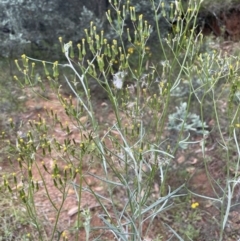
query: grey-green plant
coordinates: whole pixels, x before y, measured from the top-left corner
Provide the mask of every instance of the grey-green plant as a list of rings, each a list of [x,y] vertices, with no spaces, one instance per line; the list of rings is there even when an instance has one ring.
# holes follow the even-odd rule
[[[199,116],[195,114],[188,112],[187,108],[187,104],[185,101],[184,103],[180,103],[180,106],[175,108],[177,109],[175,113],[169,115],[168,129],[176,130],[179,131],[183,128],[184,131],[192,131],[198,133],[202,133],[206,135],[208,134],[208,131],[206,129],[209,127],[205,124],[207,123],[202,123]],[[184,126],[183,124],[184,122]]]
[[[226,225],[231,206],[231,198],[238,179],[238,171],[240,155],[236,133],[239,126],[239,108],[231,100],[231,96],[236,94],[239,89],[238,59],[212,50],[203,54],[200,51],[203,40],[202,34],[196,32],[197,14],[203,1],[190,0],[186,9],[180,1],[171,2],[169,9],[165,9],[164,2],[149,1],[154,14],[158,40],[151,51],[156,56],[152,61],[149,55],[148,42],[153,30],[142,14],[138,15],[128,0],[124,6],[115,0],[110,2],[111,8],[105,16],[119,37],[110,41],[105,36],[104,31],[96,28],[93,21],[85,31],[86,37],[75,47],[71,41],[66,43],[59,37],[62,50],[67,63],[47,62],[22,55],[20,60],[14,61],[24,78],[14,77],[24,89],[38,86],[44,90],[48,86],[55,92],[71,123],[63,123],[56,109],[45,109],[48,122],[40,114],[37,119],[29,121],[29,126],[25,136],[18,135],[15,143],[10,143],[9,157],[18,163],[19,169],[26,181],[20,185],[21,180],[13,173],[12,178],[3,178],[3,187],[12,193],[16,193],[25,206],[31,223],[39,234],[39,240],[67,240],[66,231],[59,225],[61,213],[70,188],[74,189],[78,206],[74,227],[68,227],[74,234],[75,241],[79,239],[80,228],[84,227],[86,240],[90,240],[92,231],[100,230],[98,240],[102,239],[101,230],[107,231],[117,240],[146,240],[151,234],[151,228],[157,217],[174,207],[174,200],[189,193],[195,197],[220,203],[219,240],[223,240]],[[173,190],[168,184],[175,157],[180,145],[189,148],[196,143],[200,143],[206,173],[217,197],[209,197],[188,190],[184,182]],[[222,193],[218,193],[208,169],[206,140],[208,136],[206,118],[209,114],[203,107],[211,100],[214,119],[216,126],[214,130],[220,135],[216,143],[227,156],[226,165],[226,185],[221,187]],[[114,123],[102,126],[97,117],[93,102],[90,82],[94,81],[106,92],[114,114]],[[45,190],[45,194],[56,214],[50,237],[44,232],[34,199],[35,193],[41,188]],[[81,204],[84,193],[91,193],[102,210],[98,217],[102,220],[103,227],[91,227],[90,206],[82,209]],[[221,112],[218,106],[221,99],[229,97],[230,107],[227,118],[228,127],[223,127],[220,121]],[[170,109],[176,104],[176,90],[187,85],[186,100],[178,109],[174,115]],[[60,205],[56,205],[45,179],[45,174],[52,178],[52,182],[61,195]],[[172,33],[162,35],[159,25],[159,14],[172,24]],[[163,145],[168,138],[166,130],[170,128],[179,131],[174,145]],[[62,95],[59,79],[63,76],[72,93],[68,99]],[[104,193],[96,191],[87,181],[88,177],[95,178],[105,189]],[[39,63],[43,65],[45,76],[35,76],[34,67]],[[194,141],[184,133],[189,130],[194,130],[199,136],[199,141]],[[178,239],[183,240],[180,234],[166,223],[166,230]],[[64,134],[65,140],[52,136],[52,129],[60,129]],[[102,175],[91,172],[92,165],[101,165]],[[190,225],[187,236],[196,238],[199,234]],[[235,159],[231,158],[229,145],[235,145],[237,152]],[[235,162],[236,166],[234,177],[230,175],[229,162]],[[64,73],[64,69],[70,69],[76,76],[70,80]],[[134,29],[125,29],[124,21],[128,16]],[[73,129],[79,133],[79,140],[69,138]],[[198,106],[199,114],[191,114],[190,109],[193,104]],[[159,191],[158,195],[153,195],[153,187],[157,180]],[[36,169],[41,180],[35,180],[32,169]],[[43,159],[48,158],[53,160],[51,168]],[[123,32],[127,33],[128,45],[122,37]],[[122,193],[124,197],[120,201],[117,193]],[[162,53],[157,61],[157,52]],[[230,90],[226,94],[225,87]],[[14,127],[14,123],[10,122],[10,126]]]

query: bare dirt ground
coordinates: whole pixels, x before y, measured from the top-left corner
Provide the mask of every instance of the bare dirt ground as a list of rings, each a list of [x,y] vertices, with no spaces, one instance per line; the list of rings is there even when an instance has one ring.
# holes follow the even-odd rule
[[[236,4],[232,7],[226,6],[226,9],[214,11],[216,10],[213,8],[206,11],[203,11],[200,15],[200,16],[203,20],[203,34],[205,35],[212,34],[218,37],[223,37],[227,40],[236,41],[238,41],[240,37],[240,4]]]
[[[218,193],[221,197],[222,191],[218,186],[224,186],[225,178],[225,164],[224,160],[218,152],[216,140],[219,137],[210,135],[207,139],[208,143],[206,150],[206,157],[210,157],[208,167],[209,175],[206,174],[201,148],[199,144],[194,145],[191,150],[178,152],[170,170],[168,182],[172,189],[179,187],[181,184],[186,183],[187,188],[193,192],[210,197],[217,198]],[[171,231],[164,225],[167,224],[181,234],[188,232],[195,233],[192,239],[202,241],[218,240],[219,235],[220,205],[213,201],[195,197],[191,197],[187,200],[177,202],[176,206],[160,215],[153,221],[152,228],[145,240],[153,240],[159,235],[163,236],[161,240],[166,240],[172,236]],[[26,127],[29,120],[38,120],[40,115],[47,123],[51,123],[49,117],[46,113],[46,110],[53,110],[60,118],[62,123],[68,123],[71,131],[69,138],[75,139],[77,143],[81,143],[81,138],[75,126],[66,114],[56,95],[52,93],[48,93],[48,100],[42,99],[29,91],[26,91],[27,99],[25,111],[19,117]],[[74,240],[77,234],[77,240],[85,240],[85,232],[83,227],[78,231],[73,228],[76,221],[78,204],[76,191],[73,184],[68,190],[68,194],[65,200],[59,220],[58,229],[59,233],[72,227],[72,231],[67,232],[69,240]],[[47,197],[45,187],[40,183],[40,188],[35,195],[35,201],[39,215],[43,221],[46,232],[50,235],[55,221],[57,213]],[[103,224],[98,216],[103,211],[94,196],[88,192],[82,192],[81,209],[89,208],[91,212],[91,223],[92,227],[101,227]],[[90,166],[87,158],[83,167],[83,174],[87,175],[84,185],[90,185],[92,189],[102,195],[107,195],[105,188],[97,179],[86,174],[89,173],[100,175],[103,171],[100,162]],[[230,212],[230,216],[228,221],[224,240],[234,241],[240,238],[240,210],[238,204]],[[50,196],[55,205],[59,208],[62,204],[62,195],[54,185],[52,178],[48,173],[44,172],[43,167],[39,165],[41,172],[42,173]],[[100,102],[96,102],[95,110],[99,120],[103,124],[112,123],[115,121],[108,101]],[[101,234],[101,240],[114,240],[113,235],[108,231],[101,229],[91,233],[90,241]],[[50,133],[61,143],[66,137],[66,133],[56,126]],[[52,153],[51,157],[46,157],[40,160],[35,160],[40,164],[43,160],[46,166],[50,171],[54,165],[53,159],[56,153]],[[151,195],[158,195],[160,179],[157,178]],[[41,180],[38,169],[32,169],[33,175],[35,180]],[[240,192],[237,189],[234,196],[233,203],[237,204],[240,196]],[[199,202],[199,207],[193,211],[190,204],[195,202]],[[58,165],[60,169],[64,167],[64,163],[58,160]],[[116,197],[120,200],[123,198],[120,190]],[[213,127],[214,125],[213,120],[209,120],[208,126]],[[111,213],[111,205],[106,203],[109,212]],[[75,184],[79,186],[79,179],[74,179]],[[218,180],[219,184],[214,184],[213,180]],[[196,135],[194,141],[199,139]],[[217,195],[214,191],[218,191]]]

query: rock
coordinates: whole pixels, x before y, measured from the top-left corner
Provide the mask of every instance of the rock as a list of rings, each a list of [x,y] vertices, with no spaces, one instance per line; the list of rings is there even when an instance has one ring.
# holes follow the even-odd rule
[[[60,35],[67,42],[71,40],[77,44],[81,38],[85,37],[84,29],[89,27],[89,23],[93,21],[99,31],[104,29],[107,39],[113,39],[117,37],[116,33],[112,29],[106,20],[105,11],[112,8],[109,0],[46,0],[1,0],[0,3],[0,56],[16,58],[24,53],[32,57],[47,60],[55,60],[63,56],[61,53],[58,38]],[[131,0],[130,4],[135,7],[137,14],[143,14],[144,20],[147,20],[152,25],[153,29],[151,36],[152,43],[158,38],[155,23],[151,2],[147,1]],[[171,23],[162,17],[161,4],[159,6],[159,1],[155,0],[155,4],[158,9],[157,13],[162,37],[171,30]],[[168,17],[170,9],[170,3],[175,1],[169,0],[164,0],[165,9]],[[132,25],[131,21],[127,18],[124,28],[131,27]],[[188,0],[183,0],[184,7],[186,7]],[[122,0],[117,2],[123,4],[127,2]],[[229,33],[233,30],[229,27]],[[112,24],[117,23],[114,20]],[[127,39],[125,35],[123,40]],[[116,2],[112,0],[112,3]]]
[[[60,52],[60,48],[58,42],[58,37],[61,36],[68,40],[76,42],[84,36],[84,28],[89,27],[89,22],[93,20],[100,24],[104,21],[102,17],[103,16],[107,6],[107,0],[90,0],[86,1],[82,0],[73,0],[69,1],[63,0],[2,0],[0,3],[0,40],[0,55],[6,57],[15,57],[20,55],[23,53],[29,54],[34,57],[39,57],[44,56],[48,57]]]
[[[71,40],[76,44],[81,38],[85,37],[84,29],[89,27],[90,21],[94,21],[94,23],[98,29],[104,29],[106,34],[107,38],[112,39],[117,36],[114,31],[110,31],[110,27],[107,23],[105,15],[106,10],[111,7],[107,0],[90,0],[86,1],[82,0],[73,0],[69,1],[63,0],[2,0],[0,3],[0,40],[0,56],[14,58],[18,57],[23,53],[34,58],[53,60],[59,59],[62,54],[60,50],[60,45],[57,38],[60,36],[67,42]],[[143,13],[144,17],[153,25],[154,21],[153,11],[151,9],[151,4],[147,1],[142,1],[132,0],[131,5],[136,6],[136,13]],[[160,25],[163,29],[169,27],[166,21]],[[170,2],[169,0],[165,0],[166,2]],[[128,20],[125,24],[129,24]]]

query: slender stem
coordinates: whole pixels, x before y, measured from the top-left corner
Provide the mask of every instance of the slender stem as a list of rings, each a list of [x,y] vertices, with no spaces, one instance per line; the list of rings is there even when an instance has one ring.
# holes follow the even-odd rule
[[[57,227],[59,220],[59,219],[61,212],[63,206],[67,196],[68,191],[66,189],[66,183],[65,183],[62,193],[62,200],[60,206],[57,211],[57,214],[55,222],[53,229],[51,238],[50,239],[51,241],[55,240],[54,238]]]

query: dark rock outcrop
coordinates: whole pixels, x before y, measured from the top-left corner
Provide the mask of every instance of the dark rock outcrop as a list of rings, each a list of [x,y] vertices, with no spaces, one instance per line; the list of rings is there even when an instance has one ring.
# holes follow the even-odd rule
[[[117,38],[116,34],[107,23],[105,13],[108,8],[112,8],[108,0],[15,0],[0,0],[0,56],[9,57],[16,57],[24,53],[36,58],[47,59],[59,58],[60,54],[60,49],[57,37],[62,36],[66,42],[70,40],[76,43],[85,36],[84,29],[89,27],[89,23],[93,20],[98,30],[104,29],[107,38],[112,39]],[[210,32],[217,36],[223,35],[234,36],[240,36],[239,31],[239,4],[237,9],[229,6],[222,11],[220,5],[214,4],[218,7],[213,8],[209,6],[202,9],[204,14],[200,14],[200,19],[203,19],[200,25],[206,33]],[[153,30],[151,36],[153,40],[157,37],[151,1],[147,1],[131,0],[131,5],[135,6],[136,12],[143,14],[144,18],[153,26]],[[158,8],[157,13],[162,36],[166,33],[171,30],[171,22],[162,17],[161,4],[156,0],[155,3]],[[172,0],[165,0],[165,9],[167,13]],[[126,20],[125,27],[131,27],[131,20]],[[117,3],[126,4],[127,0],[117,1]],[[223,34],[221,30],[225,25],[225,31]],[[182,2],[187,6],[187,0]],[[116,1],[112,0],[113,4]]]
[[[89,22],[93,20],[100,25],[102,24],[107,4],[107,0],[90,0],[86,1],[82,0],[30,0],[1,0],[0,5],[0,56],[11,57],[15,57],[23,53],[30,53],[36,55],[38,58],[38,51],[43,55],[47,55],[51,56],[59,47],[58,38],[60,35],[69,40],[76,41],[83,37],[84,33],[84,28],[89,25]]]
[[[106,34],[107,38],[111,39],[116,37],[114,32],[112,32],[107,24],[105,13],[108,8],[112,8],[107,0],[21,0],[2,0],[0,3],[0,56],[11,57],[16,57],[24,53],[33,57],[40,58],[58,58],[60,53],[60,49],[57,37],[62,36],[65,41],[71,40],[76,43],[85,36],[84,29],[89,27],[90,20],[94,22],[98,29],[104,29]],[[137,13],[143,13],[145,18],[153,25],[154,21],[153,11],[151,9],[151,3],[148,1],[131,0],[131,5],[135,5]],[[164,30],[169,27],[165,20],[160,25]],[[167,2],[171,2],[169,0],[165,0],[166,2],[165,6],[168,6]],[[160,13],[159,11],[159,19],[161,19]],[[125,24],[129,24],[127,20]],[[123,4],[125,1],[121,1]]]

